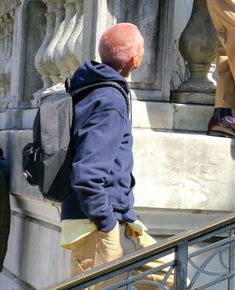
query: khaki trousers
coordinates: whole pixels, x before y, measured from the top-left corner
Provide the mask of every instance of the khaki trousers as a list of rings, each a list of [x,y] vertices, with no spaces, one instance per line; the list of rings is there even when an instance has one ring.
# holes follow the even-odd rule
[[[121,257],[129,253],[131,253],[157,242],[144,231],[142,235],[135,231],[126,223],[117,223],[116,227],[111,232],[107,233],[101,232],[96,230],[87,236],[72,244],[71,251],[71,276],[74,276],[84,271]],[[144,265],[132,272],[133,275],[158,266],[166,262],[174,259],[174,255],[168,255],[166,258],[157,260]],[[88,288],[86,290],[100,290],[122,279],[127,278],[127,272],[114,278],[110,279]],[[152,280],[158,282],[162,281],[168,269],[165,269],[160,272],[149,275],[145,278],[148,280]],[[164,289],[173,289],[174,279],[173,274],[171,274],[166,283]],[[135,285],[133,286],[139,290],[153,290],[157,287],[155,286],[139,284],[139,286]],[[126,287],[121,288],[126,290]]]
[[[217,74],[217,83],[215,103],[215,108],[228,108],[235,109],[235,0],[207,0],[208,9],[212,19],[212,21],[216,30],[219,41],[217,52],[216,64]]]

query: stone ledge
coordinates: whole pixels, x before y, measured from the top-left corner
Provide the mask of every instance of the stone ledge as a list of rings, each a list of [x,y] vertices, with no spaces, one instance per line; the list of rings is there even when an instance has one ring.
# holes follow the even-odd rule
[[[134,175],[137,181],[134,191],[136,200],[136,206],[141,206],[161,208],[188,209],[219,210],[232,211],[235,207],[235,198],[234,194],[235,182],[234,176],[235,166],[235,141],[228,138],[213,137],[197,134],[187,134],[158,132],[147,129],[134,129]]]
[[[52,201],[41,201],[24,197],[20,195],[15,194],[11,194],[11,211],[19,213],[25,215],[55,226],[60,228],[60,204]]]
[[[167,236],[171,235],[200,226],[202,224],[220,217],[230,211],[210,210],[191,210],[163,208],[146,207],[136,206],[135,210],[139,219],[146,225],[151,235],[159,236],[160,235]],[[60,218],[60,204],[48,200],[43,202],[34,200],[17,195],[11,195],[11,209],[13,213],[17,213],[51,225],[55,226],[55,230],[59,230],[61,225]]]
[[[6,269],[2,269],[4,270],[0,273],[0,283],[1,289],[5,290],[9,289],[20,290],[35,290],[35,288],[33,288],[22,281],[21,280]]]
[[[206,132],[208,122],[213,113],[213,106],[181,104],[162,102],[140,101],[134,100],[132,102],[132,124],[133,128],[147,128],[170,131],[175,130],[197,132]],[[21,109],[17,110],[10,110],[0,113],[0,130],[17,128],[18,129],[32,129],[33,123],[37,110],[36,108],[24,110]]]

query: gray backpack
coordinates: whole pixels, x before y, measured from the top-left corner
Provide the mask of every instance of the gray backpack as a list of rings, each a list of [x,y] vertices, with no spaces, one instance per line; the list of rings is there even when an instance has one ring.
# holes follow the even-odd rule
[[[33,125],[33,142],[29,143],[23,148],[22,155],[22,162],[23,174],[29,184],[39,186],[39,189],[43,195],[47,198],[59,201],[63,201],[66,196],[71,192],[71,184],[72,148],[71,133],[73,118],[73,104],[74,100],[79,100],[80,93],[85,93],[100,87],[113,87],[119,90],[125,98],[128,107],[128,97],[126,92],[117,82],[103,82],[101,83],[94,84],[75,91],[71,95],[67,92],[62,93],[56,92],[48,95],[42,98]],[[69,85],[67,80],[66,88],[69,92]]]

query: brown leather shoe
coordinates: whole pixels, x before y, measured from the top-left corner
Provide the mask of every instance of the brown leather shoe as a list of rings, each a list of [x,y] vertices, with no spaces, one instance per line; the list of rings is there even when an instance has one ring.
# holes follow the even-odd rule
[[[233,123],[234,118],[232,117],[225,117],[220,121],[217,120],[213,117],[212,117],[209,122],[208,126],[208,130],[207,134],[211,136],[217,136],[222,137],[235,138],[235,126]]]

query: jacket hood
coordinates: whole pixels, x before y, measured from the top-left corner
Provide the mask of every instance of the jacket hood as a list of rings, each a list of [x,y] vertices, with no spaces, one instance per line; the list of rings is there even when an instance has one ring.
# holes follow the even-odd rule
[[[106,82],[110,81],[117,82],[121,85],[126,92],[129,93],[129,87],[127,82],[119,73],[109,66],[104,64],[93,61],[86,61],[76,70],[71,78],[67,80],[66,88],[69,93],[71,93],[76,90],[82,89],[82,88],[92,84]]]

